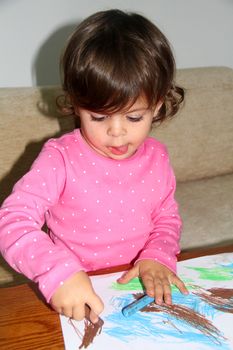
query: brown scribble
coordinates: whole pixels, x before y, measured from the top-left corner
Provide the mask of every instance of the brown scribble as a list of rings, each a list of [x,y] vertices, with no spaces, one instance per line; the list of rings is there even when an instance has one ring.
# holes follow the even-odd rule
[[[198,290],[193,293],[198,296],[204,301],[216,309],[223,312],[229,313],[233,313],[233,289],[219,288],[214,288],[208,289],[206,290],[199,287]]]
[[[212,322],[203,315],[196,311],[186,306],[176,304],[168,305],[167,304],[159,305],[152,303],[140,310],[143,312],[152,312],[157,313],[162,312],[184,322],[197,329],[203,334],[210,338],[217,344],[221,344],[221,340],[226,340],[218,329],[214,326]],[[233,289],[219,288],[204,289],[196,285],[197,291],[193,291],[193,294],[197,295],[200,299],[207,303],[216,309],[223,312],[233,313]],[[96,324],[85,318],[84,325],[85,323],[84,335],[82,335],[70,318],[70,322],[78,336],[82,339],[82,342],[78,349],[86,348],[91,344],[96,336],[101,333],[104,322],[100,317]],[[175,328],[179,333],[183,333],[174,323],[169,320],[163,322]],[[133,295],[136,300],[140,298],[145,294],[141,293],[136,293]]]
[[[185,306],[176,304],[170,305],[164,305],[160,306],[155,304],[151,304],[150,306],[145,307],[140,311],[147,312],[163,312],[172,316],[179,320],[181,320],[192,326],[197,329],[202,333],[211,338],[216,344],[221,344],[219,338],[223,340],[223,338],[219,330],[203,315],[192,309]]]
[[[68,322],[73,328],[75,332],[79,337],[82,341],[83,338],[83,335],[75,325],[73,319],[71,318],[69,318]]]
[[[75,332],[79,337],[82,341],[81,346],[80,344],[79,349],[84,348],[82,347],[86,348],[91,344],[96,336],[101,333],[104,322],[99,316],[99,318],[98,322],[94,324],[90,320],[86,319],[84,321],[85,328],[84,329],[84,336],[76,326],[73,320],[70,318],[68,322],[70,323],[73,328]]]
[[[80,344],[79,349],[84,348],[82,347],[86,348],[91,344],[96,336],[101,333],[104,322],[100,317],[97,323],[93,323],[90,321],[86,319],[85,319],[84,323],[85,325],[84,334],[81,345]]]
[[[183,332],[172,322],[168,319],[167,321],[163,321],[164,324],[168,324],[178,331],[178,332],[182,334]]]
[[[202,333],[211,338],[216,344],[221,344],[221,340],[225,339],[221,334],[221,332],[214,326],[212,322],[205,317],[205,316],[190,308],[185,306],[176,304],[170,305],[165,304],[161,305],[157,305],[156,303],[152,303],[140,310],[143,312],[153,312],[155,313],[162,312],[169,315],[174,316],[177,320],[181,320],[192,326],[197,329]],[[137,293],[133,296],[137,299],[143,295],[141,293]]]

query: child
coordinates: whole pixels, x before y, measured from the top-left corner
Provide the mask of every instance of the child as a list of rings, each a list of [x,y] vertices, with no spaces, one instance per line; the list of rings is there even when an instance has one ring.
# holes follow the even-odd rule
[[[181,223],[176,202],[174,198],[175,180],[166,149],[161,143],[148,136],[153,122],[160,122],[176,113],[183,99],[183,90],[174,84],[174,59],[167,40],[155,25],[139,14],[128,14],[118,10],[109,10],[92,15],[81,23],[70,38],[63,56],[63,78],[64,98],[57,102],[64,113],[75,114],[80,121],[82,127],[57,139],[51,139],[45,145],[29,171],[14,187],[12,194],[5,200],[0,213],[0,245],[2,254],[12,267],[36,282],[46,299],[58,313],[80,320],[85,317],[85,304],[90,307],[90,319],[95,323],[103,309],[103,302],[93,289],[87,271],[129,263],[134,265],[117,282],[126,283],[136,276],[141,277],[147,294],[154,297],[156,302],[171,304],[170,284],[174,284],[186,295],[187,290],[183,283],[176,275],[176,256],[179,252],[179,242]],[[41,228],[46,220],[49,233],[44,233]]]

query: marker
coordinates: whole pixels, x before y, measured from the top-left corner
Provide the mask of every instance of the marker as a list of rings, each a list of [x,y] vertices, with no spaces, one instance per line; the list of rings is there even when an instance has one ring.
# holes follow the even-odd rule
[[[143,297],[135,301],[122,309],[122,314],[126,317],[132,316],[135,313],[140,310],[144,307],[148,305],[152,302],[154,302],[154,298],[147,295],[144,295]]]

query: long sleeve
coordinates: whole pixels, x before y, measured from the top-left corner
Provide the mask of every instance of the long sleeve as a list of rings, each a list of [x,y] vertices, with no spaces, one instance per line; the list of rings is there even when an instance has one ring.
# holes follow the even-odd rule
[[[65,169],[62,156],[56,148],[46,145],[38,158],[34,163],[30,171],[15,185],[12,193],[5,201],[0,211],[0,244],[2,255],[15,270],[25,275],[30,279],[38,283],[41,290],[48,302],[55,290],[66,278],[82,268],[76,256],[75,258],[63,247],[57,246],[50,236],[41,230],[45,221],[45,217],[49,215],[49,208],[55,205],[63,189],[65,180]]]
[[[51,140],[46,143],[31,169],[15,186],[12,193],[5,201],[0,211],[0,248],[4,257],[13,268],[39,284],[40,290],[48,302],[58,286],[74,273],[80,271],[91,271],[132,262],[136,259],[156,259],[175,271],[176,254],[180,251],[178,246],[181,223],[174,195],[175,189],[175,180],[166,149],[161,143],[151,138],[147,138],[132,157],[119,161],[97,154],[85,141],[78,129],[59,138]],[[45,221],[48,228],[48,233],[42,232]]]
[[[159,262],[166,266],[174,272],[176,272],[176,262],[177,260],[176,255],[180,252],[179,243],[182,224],[178,209],[178,205],[174,197],[176,186],[176,182],[172,167],[170,165],[168,155],[164,148],[163,157],[160,167],[161,176],[159,180],[160,184],[160,200],[153,210],[151,216],[153,224],[153,228],[151,231],[147,241],[144,246],[137,261],[144,259],[151,259]]]

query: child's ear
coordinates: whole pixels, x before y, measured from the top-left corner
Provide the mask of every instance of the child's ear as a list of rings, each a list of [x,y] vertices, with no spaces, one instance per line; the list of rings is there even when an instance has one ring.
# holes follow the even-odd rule
[[[79,128],[77,129],[81,128],[81,121],[79,116],[78,115],[74,115],[77,117],[74,119],[75,128]]]
[[[74,106],[74,112],[76,116],[79,116],[79,107],[78,106]]]
[[[158,114],[160,109],[162,106],[164,101],[160,100],[156,105],[153,112],[154,118],[153,116],[153,121],[156,121],[157,117]]]
[[[81,126],[81,122],[80,118],[79,109],[77,106],[72,107],[74,108],[74,115],[75,117],[74,121],[75,125],[75,128],[80,128]]]
[[[155,117],[158,113],[163,104],[164,101],[163,100],[159,100],[155,107],[154,111],[154,115]]]

